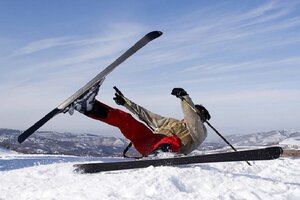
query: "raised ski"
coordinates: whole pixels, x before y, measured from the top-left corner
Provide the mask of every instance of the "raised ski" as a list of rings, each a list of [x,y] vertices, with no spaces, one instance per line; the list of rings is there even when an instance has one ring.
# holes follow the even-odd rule
[[[107,75],[113,71],[114,69],[139,50],[151,41],[157,38],[162,35],[162,32],[158,31],[154,31],[148,33],[118,58],[92,79],[85,85],[59,105],[59,106],[55,108],[50,112],[22,133],[18,138],[18,142],[21,143],[23,142],[31,135],[42,126],[55,116],[60,113],[62,113],[67,112],[70,107],[76,100],[81,98],[82,97],[93,87],[97,85],[101,85]]]

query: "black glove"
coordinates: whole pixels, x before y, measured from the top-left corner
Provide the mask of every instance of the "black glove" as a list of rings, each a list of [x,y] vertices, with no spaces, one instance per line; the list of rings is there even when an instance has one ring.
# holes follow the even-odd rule
[[[116,104],[120,105],[124,105],[126,102],[122,95],[121,95],[117,93],[115,93],[115,97],[113,99],[116,103]]]
[[[198,105],[195,105],[196,108],[200,117],[202,122],[207,121],[205,120],[210,120],[211,117],[207,109],[202,105],[196,104]]]
[[[179,98],[184,96],[188,95],[186,91],[184,89],[180,88],[174,88],[171,93],[173,95],[174,95]]]

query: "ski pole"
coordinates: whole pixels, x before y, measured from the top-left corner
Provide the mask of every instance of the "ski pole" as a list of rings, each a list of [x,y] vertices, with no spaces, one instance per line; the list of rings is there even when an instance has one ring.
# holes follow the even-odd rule
[[[234,146],[230,144],[222,134],[216,129],[206,120],[204,122],[213,130],[214,130],[216,134],[217,134],[222,138],[224,142],[230,146],[236,153],[237,151],[234,147]],[[181,97],[179,98],[195,112],[200,116],[200,115],[199,111],[188,102],[187,102],[185,98]],[[247,160],[246,162],[250,167],[251,165]]]

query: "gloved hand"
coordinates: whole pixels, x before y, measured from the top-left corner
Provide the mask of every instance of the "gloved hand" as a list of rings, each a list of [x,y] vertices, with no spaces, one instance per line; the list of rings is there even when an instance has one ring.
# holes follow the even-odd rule
[[[207,109],[202,105],[196,104],[195,107],[197,109],[198,113],[200,116],[202,122],[207,121],[205,120],[210,120],[211,117]]]
[[[184,89],[180,88],[174,88],[171,93],[173,95],[179,98],[184,96],[189,95],[187,93]]]
[[[69,109],[68,111],[70,115],[72,115],[74,111],[74,109],[81,113],[84,113],[92,110],[93,108],[94,102],[99,90],[100,85],[97,85],[93,87],[88,91],[88,93],[81,98],[76,100],[73,104]]]
[[[126,102],[122,95],[121,95],[117,93],[115,93],[115,97],[112,99],[117,103],[115,104],[122,105],[123,106]]]

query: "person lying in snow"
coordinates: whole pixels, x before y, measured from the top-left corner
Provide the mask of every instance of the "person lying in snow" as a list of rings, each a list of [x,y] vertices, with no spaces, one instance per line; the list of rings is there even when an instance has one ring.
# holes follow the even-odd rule
[[[181,120],[161,116],[150,111],[136,104],[120,94],[116,93],[114,99],[117,104],[125,107],[130,111],[137,114],[144,121],[153,128],[154,132],[144,124],[136,119],[130,114],[119,109],[113,108],[95,99],[96,96],[99,90],[99,87],[93,87],[85,97],[77,101],[74,108],[81,113],[89,117],[119,128],[121,132],[126,138],[130,140],[138,152],[144,156],[157,153],[157,151],[181,153],[184,154],[188,154],[197,148],[205,139],[207,135],[206,127],[203,124],[203,122],[210,119],[210,114],[203,105],[195,105],[185,90],[181,88],[174,88],[170,94],[174,95],[179,98],[183,98],[199,112],[200,116],[188,105],[182,101],[181,104],[185,119]]]

